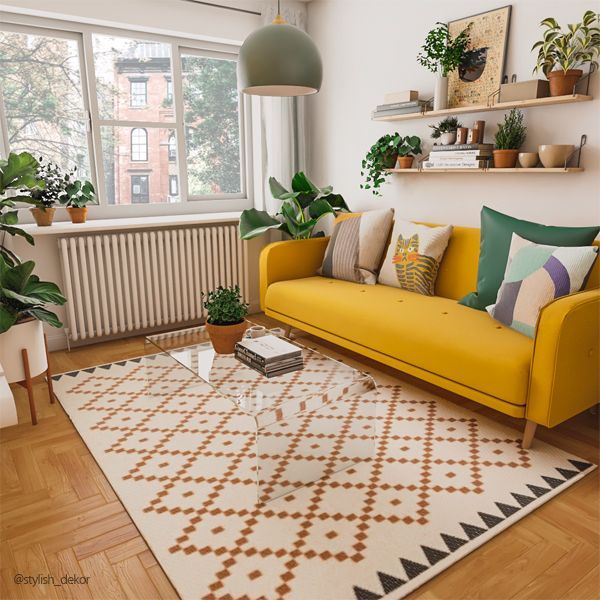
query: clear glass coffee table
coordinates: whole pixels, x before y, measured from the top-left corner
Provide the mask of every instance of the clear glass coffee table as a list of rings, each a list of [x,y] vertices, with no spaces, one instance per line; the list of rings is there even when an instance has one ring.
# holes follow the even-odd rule
[[[230,355],[216,355],[204,326],[169,333],[146,336],[146,355],[143,360],[149,395],[158,396],[190,389],[197,385],[208,384],[218,396],[232,404],[232,410],[238,410],[252,418],[256,436],[256,473],[258,502],[265,502],[290,492],[304,485],[321,479],[373,456],[376,448],[376,385],[371,376],[292,341],[303,351],[304,369],[268,379]]]

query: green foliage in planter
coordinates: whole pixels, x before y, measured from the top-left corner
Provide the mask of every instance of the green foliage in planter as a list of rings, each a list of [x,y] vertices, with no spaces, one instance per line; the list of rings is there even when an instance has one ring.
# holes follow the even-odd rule
[[[370,148],[362,162],[361,176],[365,178],[365,183],[361,184],[361,189],[367,190],[371,189],[373,194],[377,196],[381,195],[379,189],[386,180],[387,175],[386,169],[393,168],[404,139],[398,132],[391,134],[386,134],[378,139]]]
[[[333,187],[318,188],[303,172],[299,172],[294,175],[291,184],[292,191],[288,191],[273,176],[269,180],[270,189],[274,198],[282,201],[280,212],[273,217],[266,212],[252,208],[243,211],[240,217],[239,232],[241,239],[248,240],[258,236],[272,229],[281,231],[294,239],[306,239],[311,237],[314,229],[320,219],[327,214],[335,214],[339,212],[348,212],[349,208],[341,195],[333,193]]]
[[[62,202],[65,200],[67,186],[74,180],[76,169],[65,172],[55,163],[49,161],[45,162],[43,157],[40,157],[36,176],[45,182],[44,188],[36,188],[31,190],[31,202],[38,208],[44,210]]]
[[[512,109],[504,118],[504,122],[498,125],[498,130],[495,136],[495,148],[499,150],[514,149],[519,149],[525,140],[527,129],[523,122],[523,112],[517,109]]]
[[[421,145],[421,139],[417,136],[407,136],[402,139],[401,144],[398,149],[398,155],[402,157],[411,156],[415,157],[422,152]]]
[[[95,190],[91,182],[88,181],[74,180],[65,187],[65,193],[60,202],[69,208],[84,208],[87,204],[95,201]]]
[[[439,139],[443,133],[455,132],[459,127],[463,127],[456,117],[446,117],[437,124],[428,126],[433,130],[431,134],[431,138],[435,139]]]
[[[63,327],[61,323],[55,314],[46,309],[46,304],[62,305],[67,301],[54,283],[41,281],[37,276],[32,274],[35,264],[32,260],[14,265],[10,264],[0,255],[0,333],[3,333],[15,324],[30,317],[46,322],[55,327]]]
[[[536,42],[532,47],[532,51],[538,49],[537,61],[533,73],[541,71],[547,76],[552,70],[561,69],[565,72],[569,70],[578,68],[587,62],[598,65],[597,59],[600,54],[600,14],[588,9],[584,14],[580,23],[567,25],[568,31],[564,33],[558,22],[552,17],[544,19],[539,25],[545,29],[542,39]]]
[[[0,255],[8,265],[13,266],[20,262],[18,257],[5,245],[6,235],[23,237],[29,244],[34,245],[33,237],[17,226],[18,222],[18,210],[13,210],[17,202],[32,203],[28,190],[43,189],[46,184],[37,178],[38,161],[30,154],[25,151],[19,154],[10,153],[6,160],[0,158]]]
[[[436,74],[440,69],[442,76],[447,77],[449,73],[455,70],[460,66],[469,47],[470,43],[470,35],[471,23],[453,39],[449,31],[448,24],[437,22],[437,26],[429,32],[418,56],[417,61],[423,66]]]
[[[247,314],[249,305],[243,302],[239,286],[225,287],[220,286],[215,290],[202,295],[204,309],[207,311],[208,315],[207,319],[208,323],[215,325],[231,325],[241,323]]]

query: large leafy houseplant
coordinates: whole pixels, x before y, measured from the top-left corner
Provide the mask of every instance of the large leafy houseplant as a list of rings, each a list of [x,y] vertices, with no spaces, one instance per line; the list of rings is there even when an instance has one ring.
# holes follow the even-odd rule
[[[405,138],[397,132],[393,134],[386,134],[378,139],[370,148],[362,162],[361,176],[365,178],[365,182],[359,187],[366,190],[372,190],[372,193],[377,196],[381,195],[379,189],[386,180],[387,174],[387,170],[394,167]]]
[[[311,237],[314,229],[320,219],[326,215],[349,210],[342,196],[334,193],[332,187],[318,188],[303,172],[299,172],[294,175],[291,184],[292,191],[288,191],[284,186],[273,177],[269,179],[270,190],[274,198],[282,201],[280,210],[274,217],[265,212],[252,208],[243,211],[240,217],[239,232],[241,239],[248,240],[258,236],[270,230],[279,230],[294,239],[306,239]]]

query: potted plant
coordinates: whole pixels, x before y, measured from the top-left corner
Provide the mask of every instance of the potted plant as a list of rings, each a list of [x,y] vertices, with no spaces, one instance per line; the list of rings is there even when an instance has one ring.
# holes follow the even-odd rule
[[[398,132],[391,134],[387,134],[379,138],[376,143],[372,145],[362,162],[361,176],[366,177],[365,182],[360,187],[367,190],[371,189],[373,194],[377,196],[381,195],[379,189],[386,179],[387,175],[386,171],[395,167],[399,155],[399,151],[404,139]]]
[[[433,131],[431,134],[431,139],[440,140],[441,144],[446,145],[455,143],[458,128],[463,126],[456,117],[446,117],[437,124],[435,125],[430,125]]]
[[[533,72],[542,71],[549,80],[550,96],[559,96],[572,94],[577,83],[583,74],[583,70],[579,67],[587,62],[597,66],[597,58],[600,53],[600,14],[590,10],[585,12],[580,23],[568,25],[568,31],[564,32],[556,20],[552,17],[544,19],[539,25],[546,29],[543,35],[543,39],[538,41],[533,45],[532,50],[538,49],[537,62]]]
[[[291,184],[292,191],[289,191],[273,177],[268,180],[273,197],[281,201],[280,211],[274,217],[265,212],[253,208],[244,210],[240,216],[239,233],[241,239],[248,240],[258,236],[270,230],[279,230],[293,239],[303,239],[310,238],[313,234],[313,230],[321,218],[328,214],[334,214],[350,211],[341,195],[333,193],[333,187],[318,188],[303,172],[299,172],[294,175]]]
[[[518,155],[518,151],[525,139],[527,130],[523,122],[523,112],[517,109],[512,109],[504,118],[504,122],[498,125],[498,130],[495,136],[495,148],[493,151],[494,167],[499,168],[515,168]]]
[[[65,187],[65,194],[61,201],[66,207],[66,209],[70,216],[72,223],[85,223],[87,214],[87,204],[95,200],[95,190],[91,182],[87,181],[74,180]]]
[[[401,146],[397,149],[399,154],[398,159],[399,168],[404,169],[411,169],[413,162],[415,156],[421,153],[421,139],[417,136],[407,136],[402,139]]]
[[[241,340],[247,327],[246,317],[248,310],[248,305],[242,300],[239,286],[227,287],[218,286],[217,290],[209,292],[206,296],[202,294],[204,308],[208,314],[205,326],[215,350],[218,354],[234,354],[235,344]]]
[[[417,59],[422,66],[437,74],[434,98],[434,110],[442,110],[447,108],[448,94],[448,74],[460,66],[469,48],[471,23],[455,37],[451,37],[447,23],[437,22],[435,28],[428,33]]]
[[[36,207],[30,209],[38,226],[50,226],[53,221],[56,208],[55,205],[62,202],[66,193],[66,188],[74,174],[75,170],[64,173],[56,163],[48,162],[44,162],[43,157],[40,157],[36,176],[45,182],[45,187],[31,190],[31,201]]]

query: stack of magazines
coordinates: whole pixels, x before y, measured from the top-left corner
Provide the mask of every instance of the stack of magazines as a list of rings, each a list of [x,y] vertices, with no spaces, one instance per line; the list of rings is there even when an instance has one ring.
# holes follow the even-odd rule
[[[423,164],[423,169],[477,169],[489,167],[492,156],[493,144],[461,144],[439,145],[433,147],[428,158]]]
[[[375,118],[388,117],[405,114],[425,112],[429,107],[429,101],[415,100],[413,101],[401,102],[397,103],[385,104],[377,106],[376,110],[372,112],[372,117]]]
[[[235,345],[235,356],[239,360],[268,378],[298,370],[303,368],[303,359],[301,349],[293,344],[274,335],[267,335],[256,338],[243,339]]]

